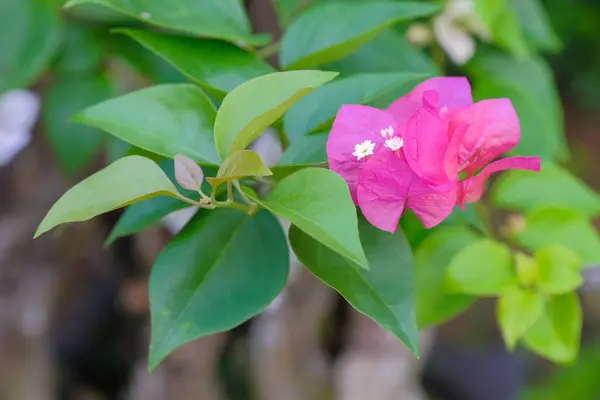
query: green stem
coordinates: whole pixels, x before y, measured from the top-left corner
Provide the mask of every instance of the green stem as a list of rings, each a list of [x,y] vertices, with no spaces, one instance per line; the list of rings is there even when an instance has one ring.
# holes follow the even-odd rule
[[[268,58],[274,55],[278,52],[280,46],[280,42],[276,41],[256,51],[256,55],[261,58],[264,59]]]

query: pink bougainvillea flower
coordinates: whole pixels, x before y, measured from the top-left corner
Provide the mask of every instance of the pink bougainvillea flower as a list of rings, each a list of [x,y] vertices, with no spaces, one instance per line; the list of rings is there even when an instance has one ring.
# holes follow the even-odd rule
[[[373,225],[383,230],[394,231],[404,208],[412,209],[426,227],[432,227],[440,223],[451,213],[454,206],[480,200],[486,180],[492,173],[512,168],[539,171],[540,160],[535,157],[517,157],[501,160],[486,166],[490,161],[516,146],[520,135],[518,118],[509,100],[503,99],[486,100],[473,104],[469,82],[464,78],[442,78],[430,79],[420,84],[411,92],[395,101],[385,111],[366,106],[354,105],[343,105],[335,119],[327,144],[329,167],[343,177],[348,184],[352,198]],[[466,179],[458,182],[460,172],[466,174]],[[482,168],[481,174],[474,176],[475,172]]]

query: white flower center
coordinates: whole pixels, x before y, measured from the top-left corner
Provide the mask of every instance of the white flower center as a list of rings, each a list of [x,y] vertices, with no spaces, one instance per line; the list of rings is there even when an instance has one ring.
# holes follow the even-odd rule
[[[360,160],[370,155],[374,154],[375,143],[374,143],[369,140],[365,140],[364,142],[355,145],[355,151],[351,154],[357,157],[357,160]]]
[[[395,151],[399,149],[403,146],[403,139],[400,137],[394,137],[387,139],[385,142],[385,146],[393,151]]]
[[[387,140],[387,139],[391,139],[394,135],[394,130],[392,126],[388,126],[390,127],[385,128],[380,131],[381,136]]]

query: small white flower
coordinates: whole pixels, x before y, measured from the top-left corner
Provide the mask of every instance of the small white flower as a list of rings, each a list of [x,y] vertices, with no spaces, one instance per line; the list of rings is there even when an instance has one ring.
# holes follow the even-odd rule
[[[390,149],[394,151],[398,150],[399,149],[403,146],[403,139],[400,137],[393,137],[391,138],[386,140],[385,142],[385,146]]]
[[[381,136],[386,139],[391,139],[394,135],[394,130],[392,126],[387,127],[389,128],[385,128],[380,131]]]
[[[369,140],[365,140],[364,142],[355,145],[355,151],[351,154],[357,157],[357,160],[361,160],[363,158],[374,154],[375,143],[374,143]]]

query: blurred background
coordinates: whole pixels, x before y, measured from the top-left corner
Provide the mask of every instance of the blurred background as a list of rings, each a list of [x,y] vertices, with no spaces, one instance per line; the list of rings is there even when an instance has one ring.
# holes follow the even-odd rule
[[[60,13],[64,30],[60,38],[41,15],[47,7],[59,6],[62,1],[30,0],[0,0],[0,257],[0,400],[160,400],[164,399],[241,400],[389,400],[509,400],[600,399],[600,277],[590,268],[581,292],[585,318],[581,355],[575,365],[558,367],[524,350],[506,353],[494,319],[494,301],[482,299],[461,316],[422,333],[422,360],[414,360],[400,343],[368,319],[354,311],[336,294],[294,263],[288,288],[264,314],[229,332],[197,340],[176,351],[151,374],[146,369],[149,326],[147,280],[150,267],[166,242],[185,223],[185,211],[169,218],[162,224],[104,246],[104,241],[120,215],[119,211],[80,224],[72,224],[32,242],[34,229],[55,200],[70,186],[125,152],[128,147],[104,133],[67,122],[67,118],[84,107],[110,97],[156,83],[187,81],[175,69],[125,36],[109,34],[110,27],[136,24],[100,7]],[[600,185],[600,0],[547,0],[542,2],[560,44],[545,54],[559,89],[571,159],[567,167],[597,191]],[[255,31],[280,35],[275,10],[269,0],[245,1]],[[1,66],[12,63],[10,57],[17,57],[24,82],[36,75],[28,91],[14,90]],[[406,43],[419,52],[432,52],[413,37]],[[267,140],[260,147],[267,158],[278,147]],[[53,54],[48,65],[38,65],[48,52]],[[39,43],[40,29],[45,44]],[[401,28],[408,35],[411,26]]]

